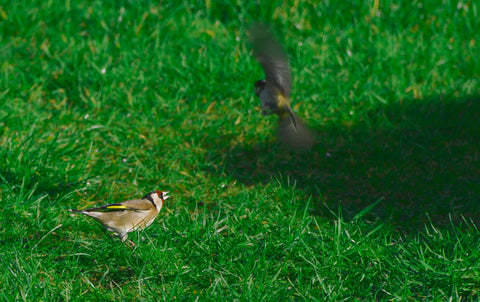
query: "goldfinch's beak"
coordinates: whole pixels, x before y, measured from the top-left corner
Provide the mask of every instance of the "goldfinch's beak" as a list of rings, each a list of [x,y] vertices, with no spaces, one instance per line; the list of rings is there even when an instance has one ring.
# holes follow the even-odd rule
[[[162,196],[163,200],[165,200],[171,196],[168,196],[166,195],[170,192],[168,191],[166,192],[162,192]]]

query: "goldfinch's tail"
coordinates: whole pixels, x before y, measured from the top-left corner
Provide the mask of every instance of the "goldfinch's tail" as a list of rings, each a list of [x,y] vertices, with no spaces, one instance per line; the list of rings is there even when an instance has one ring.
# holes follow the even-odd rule
[[[316,143],[316,139],[313,131],[309,129],[297,115],[296,116],[291,110],[289,115],[284,115],[279,117],[278,134],[279,140],[291,148],[299,151],[311,149]]]
[[[83,211],[78,210],[74,209],[67,209],[67,211],[75,213],[82,213],[83,215]]]

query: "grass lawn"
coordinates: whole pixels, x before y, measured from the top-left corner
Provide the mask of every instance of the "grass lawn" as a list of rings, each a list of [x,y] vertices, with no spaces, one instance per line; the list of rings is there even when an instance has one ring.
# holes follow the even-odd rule
[[[415,300],[466,301],[479,299],[480,283],[480,84],[480,5],[475,1],[312,1],[271,1],[260,5],[258,1],[190,1],[179,4],[174,1],[0,1],[0,299],[6,301],[152,301],[156,300],[215,301]],[[275,136],[276,117],[262,115],[252,84],[265,76],[252,54],[248,38],[249,27],[258,20],[270,25],[288,54],[293,73],[293,108],[317,134],[318,143],[311,152],[294,152],[277,143]],[[129,235],[136,246],[130,249],[87,217],[69,214],[66,209],[91,207],[139,197],[153,190],[170,191],[170,196],[156,221],[147,230]]]

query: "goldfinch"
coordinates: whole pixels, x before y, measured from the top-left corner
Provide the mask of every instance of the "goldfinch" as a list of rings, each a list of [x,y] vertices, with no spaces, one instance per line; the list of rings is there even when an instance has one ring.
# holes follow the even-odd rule
[[[118,235],[123,243],[125,241],[129,233],[136,230],[141,230],[149,226],[154,220],[159,213],[163,205],[163,202],[170,196],[166,196],[170,192],[155,191],[147,194],[141,199],[136,199],[107,205],[100,207],[93,208],[82,210],[69,209],[70,212],[79,213],[92,217],[99,222],[108,230]]]
[[[287,58],[280,44],[266,27],[257,23],[251,30],[251,39],[254,55],[262,66],[265,73],[265,80],[256,81],[255,86],[255,93],[260,98],[262,111],[263,115],[277,114],[279,118],[278,123],[278,134],[281,141],[296,149],[309,149],[315,144],[315,138],[312,132],[292,110],[290,104],[291,83],[292,81],[291,73]]]

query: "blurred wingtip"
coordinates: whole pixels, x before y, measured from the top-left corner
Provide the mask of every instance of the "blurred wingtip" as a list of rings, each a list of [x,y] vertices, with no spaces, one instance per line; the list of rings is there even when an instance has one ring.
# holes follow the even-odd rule
[[[273,52],[273,54],[283,54],[282,48],[280,44],[275,37],[272,30],[270,26],[262,23],[254,23],[250,29],[250,39],[254,47],[254,51],[259,52]]]
[[[257,39],[260,37],[267,35],[269,35],[271,31],[270,26],[262,22],[257,21],[257,22],[252,23],[252,24],[250,28],[250,35],[252,40]]]

